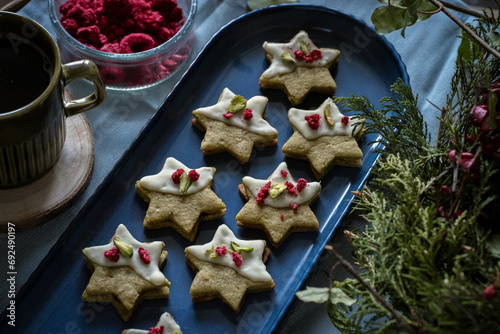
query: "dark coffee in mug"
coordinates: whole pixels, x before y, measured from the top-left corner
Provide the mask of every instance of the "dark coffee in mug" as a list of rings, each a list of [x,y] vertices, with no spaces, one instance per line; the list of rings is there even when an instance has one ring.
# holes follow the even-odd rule
[[[35,100],[47,87],[51,79],[53,70],[53,66],[45,53],[38,46],[26,39],[12,33],[0,34],[0,114],[9,112],[25,106]]]

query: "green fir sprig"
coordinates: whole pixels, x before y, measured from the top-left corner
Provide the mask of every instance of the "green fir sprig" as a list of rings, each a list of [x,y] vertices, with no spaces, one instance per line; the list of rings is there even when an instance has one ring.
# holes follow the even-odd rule
[[[353,248],[355,268],[332,248],[328,250],[354,277],[340,282],[332,280],[330,289],[340,289],[348,300],[357,300],[353,304],[326,302],[326,309],[335,326],[344,333],[497,333],[500,326],[500,231],[500,179],[500,61],[483,48],[477,47],[476,41],[468,35],[462,35],[463,41],[445,104],[442,108],[437,139],[431,139],[418,106],[418,99],[400,79],[391,87],[394,97],[381,99],[379,108],[375,108],[365,96],[338,97],[334,100],[345,110],[354,111],[361,118],[366,118],[367,133],[381,134],[378,140],[383,146],[371,178],[366,185],[355,194],[354,210],[358,210],[366,220],[368,227],[359,231],[344,231]],[[499,27],[498,18],[482,17],[468,27],[485,40]]]

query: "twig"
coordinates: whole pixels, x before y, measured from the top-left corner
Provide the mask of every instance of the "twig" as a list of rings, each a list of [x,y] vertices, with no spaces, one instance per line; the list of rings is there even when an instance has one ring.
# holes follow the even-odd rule
[[[450,3],[446,1],[440,1],[443,5],[450,9],[469,15],[480,18],[484,16],[484,14],[478,11],[464,7],[456,5],[457,4]]]
[[[396,320],[402,328],[403,327],[408,333],[412,333],[416,334],[416,331],[412,328],[408,322],[399,315],[385,299],[367,283],[361,277],[353,266],[346,260],[330,245],[326,245],[325,249],[337,259],[347,271],[351,274],[372,294],[383,307],[387,309]]]
[[[457,18],[449,11],[445,5],[440,10],[446,15],[461,28],[468,34],[480,45],[488,52],[500,60],[500,53],[494,49],[485,41],[461,21]],[[442,1],[434,0],[429,0],[432,4],[439,8],[441,7],[441,2],[443,5],[444,3]]]

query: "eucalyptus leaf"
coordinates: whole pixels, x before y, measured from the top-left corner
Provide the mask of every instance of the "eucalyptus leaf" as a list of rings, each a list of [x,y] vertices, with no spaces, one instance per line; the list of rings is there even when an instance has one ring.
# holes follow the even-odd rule
[[[330,303],[335,304],[340,304],[338,303],[344,304],[348,306],[352,306],[355,302],[356,303],[357,299],[351,298],[346,294],[339,288],[331,288],[330,290],[329,299]]]
[[[329,288],[306,287],[306,290],[303,290],[296,292],[296,296],[301,300],[305,302],[312,302],[320,304],[327,302],[329,299]]]
[[[300,1],[298,0],[247,0],[247,6],[252,10],[263,8],[273,5],[278,5],[288,3],[297,3]]]

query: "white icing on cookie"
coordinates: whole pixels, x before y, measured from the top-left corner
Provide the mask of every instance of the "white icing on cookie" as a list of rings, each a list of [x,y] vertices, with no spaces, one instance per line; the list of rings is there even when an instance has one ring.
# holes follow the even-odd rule
[[[163,333],[164,334],[169,334],[174,331],[176,330],[180,331],[180,327],[169,313],[165,312],[161,316],[155,328],[160,328],[160,326],[164,326]],[[150,330],[128,329],[124,332],[127,334],[147,334]]]
[[[264,199],[264,204],[276,208],[293,207],[294,204],[300,205],[311,201],[316,197],[321,188],[320,182],[307,182],[306,187],[299,192],[296,192],[297,196],[290,195],[287,190],[285,190],[275,198],[268,196]],[[295,188],[297,184],[293,179],[288,169],[286,162],[282,162],[267,180],[257,179],[247,176],[243,177],[243,183],[246,188],[250,190],[250,195],[256,198],[262,188],[270,181],[272,185],[279,182],[291,182]],[[283,175],[281,171],[285,172],[286,176]]]
[[[315,110],[304,110],[295,108],[291,108],[288,112],[288,117],[290,122],[297,131],[306,139],[313,140],[323,136],[352,136],[354,125],[355,122],[350,119],[353,117],[349,117],[349,121],[346,126],[342,124],[342,119],[344,116],[333,102],[332,98],[328,98]],[[311,129],[305,117],[315,114],[320,114],[319,127],[315,130]],[[334,125],[332,126],[327,123],[324,114],[324,109],[329,104],[332,117],[334,121]],[[356,135],[363,127],[358,126],[355,133]]]
[[[266,52],[272,55],[272,60],[268,69],[262,73],[262,77],[269,78],[279,74],[291,73],[296,67],[322,67],[329,66],[340,54],[340,50],[325,48],[320,49],[323,57],[312,62],[307,62],[303,60],[295,59],[294,53],[296,50],[300,50],[300,41],[304,41],[310,51],[318,49],[311,40],[305,31],[301,31],[296,35],[295,35],[289,43],[276,43],[264,42],[263,47]],[[289,52],[295,62],[281,59],[284,52]]]
[[[191,170],[183,164],[174,158],[170,157],[166,159],[166,160],[162,169],[158,174],[144,177],[139,180],[140,184],[144,187],[151,190],[164,193],[176,195],[182,195],[180,191],[179,184],[175,184],[171,177],[174,172],[179,169],[183,169],[187,174]],[[201,190],[210,185],[214,176],[214,169],[210,167],[202,167],[195,170],[200,176],[198,180],[192,183],[184,195],[192,194]]]
[[[157,286],[164,284],[166,282],[166,278],[160,270],[158,266],[163,248],[163,242],[159,241],[155,241],[150,243],[141,243],[134,238],[123,224],[121,224],[116,228],[115,236],[118,237],[133,248],[133,254],[130,259],[121,254],[117,262],[113,262],[104,256],[104,252],[109,250],[115,247],[113,241],[106,245],[84,248],[83,252],[87,258],[98,265],[106,267],[130,266],[135,272],[148,281]],[[148,253],[151,261],[149,264],[145,264],[140,258],[138,251],[140,247],[144,248]]]
[[[232,126],[235,126],[253,133],[268,136],[278,136],[278,131],[269,124],[263,117],[265,109],[267,105],[268,99],[263,96],[255,96],[247,100],[246,108],[248,108],[252,110],[253,117],[247,120],[244,119],[243,115],[245,108],[236,112],[228,119],[223,115],[227,113],[226,108],[231,104],[231,100],[236,96],[232,91],[225,87],[218,103],[212,106],[199,108],[194,111],[197,114],[205,116],[210,119],[220,121]]]
[[[201,245],[195,245],[187,247],[185,251],[202,261],[209,262],[225,266],[233,269],[240,275],[245,277],[253,281],[266,281],[273,280],[267,270],[262,258],[265,247],[265,240],[243,240],[237,239],[232,231],[223,223],[218,228],[211,242]],[[233,261],[232,256],[231,241],[235,242],[242,247],[250,247],[254,248],[251,252],[241,251],[242,264],[239,268]],[[223,256],[217,256],[211,259],[209,250],[214,249],[220,246],[225,246],[227,249],[227,254]]]

